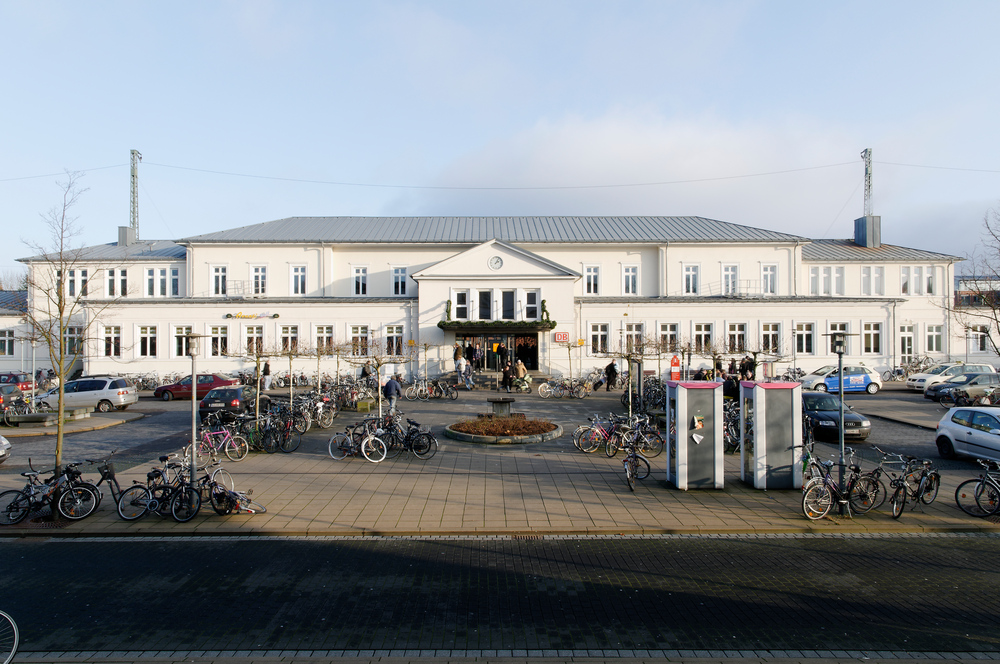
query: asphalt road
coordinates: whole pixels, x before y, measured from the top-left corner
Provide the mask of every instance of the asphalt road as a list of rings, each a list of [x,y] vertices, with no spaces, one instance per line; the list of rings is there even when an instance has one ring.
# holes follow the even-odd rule
[[[829,536],[592,538],[274,539],[165,538],[149,540],[0,540],[0,607],[14,613],[22,632],[22,651],[436,649],[641,649],[645,648],[945,651],[1000,651],[1000,550],[996,536],[928,535],[916,537]]]

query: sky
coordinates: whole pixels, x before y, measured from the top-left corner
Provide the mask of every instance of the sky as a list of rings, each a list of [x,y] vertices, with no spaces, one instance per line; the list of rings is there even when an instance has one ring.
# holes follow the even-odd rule
[[[43,219],[61,204],[66,173],[79,173],[75,245],[86,246],[117,241],[117,227],[130,224],[130,150],[139,150],[139,235],[143,240],[180,238],[295,216],[386,215],[694,215],[816,238],[851,238],[854,219],[864,214],[864,148],[873,149],[873,213],[882,217],[882,242],[967,257],[977,251],[987,211],[1000,208],[1000,93],[996,39],[1000,2],[609,1],[349,2],[294,0],[142,1],[0,0],[0,57],[5,64],[0,95],[0,274],[54,241]]]

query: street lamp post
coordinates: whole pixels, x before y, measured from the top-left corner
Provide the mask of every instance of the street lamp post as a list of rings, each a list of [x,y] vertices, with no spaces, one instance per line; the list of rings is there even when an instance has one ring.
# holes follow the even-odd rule
[[[193,486],[197,476],[197,422],[198,410],[197,387],[198,382],[197,365],[197,358],[199,350],[199,335],[187,335],[188,345],[188,352],[191,358],[191,387],[192,391],[191,402],[191,448],[190,473],[189,480]]]
[[[842,332],[831,332],[832,349],[838,356],[839,414],[838,440],[839,444],[839,487],[842,497],[845,492],[845,464],[844,417],[843,360],[846,344],[846,334]],[[839,514],[843,515],[846,507],[842,501],[839,506]]]

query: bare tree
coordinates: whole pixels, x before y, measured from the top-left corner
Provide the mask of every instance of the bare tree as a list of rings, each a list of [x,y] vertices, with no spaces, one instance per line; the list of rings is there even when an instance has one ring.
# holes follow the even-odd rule
[[[92,340],[94,327],[116,300],[92,301],[87,298],[89,281],[101,283],[97,273],[87,275],[86,270],[94,269],[82,261],[83,250],[73,242],[81,231],[71,211],[86,190],[79,187],[80,174],[67,172],[66,180],[58,183],[62,193],[62,202],[41,217],[49,235],[49,244],[25,242],[37,255],[32,258],[25,283],[28,293],[26,316],[30,337],[46,347],[60,386],[58,394],[56,444],[53,465],[57,473],[62,463],[65,406],[62,386],[84,354],[88,343]]]
[[[380,387],[382,383],[382,367],[392,364],[405,364],[410,362],[417,346],[402,343],[397,337],[394,341],[387,341],[383,339],[366,339],[362,341],[352,341],[352,353],[344,358],[352,365],[359,366],[370,363],[374,369],[376,396],[380,418],[382,414],[382,391]]]
[[[1000,331],[1000,208],[995,208],[987,211],[984,216],[981,251],[967,258],[973,273],[960,280],[952,310],[956,320],[965,330],[967,335],[972,334],[979,351],[991,350],[996,354],[1000,354],[1000,335],[990,333]]]
[[[28,282],[28,271],[19,269],[13,268],[0,270],[0,291],[7,291],[26,290]]]

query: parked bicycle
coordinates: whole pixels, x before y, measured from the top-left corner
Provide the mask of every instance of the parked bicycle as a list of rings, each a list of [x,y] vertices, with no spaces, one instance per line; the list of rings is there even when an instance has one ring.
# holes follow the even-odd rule
[[[5,612],[0,611],[0,664],[10,664],[17,652],[19,641],[19,634],[17,626],[15,622],[11,616]]]
[[[72,520],[83,519],[93,513],[99,502],[98,496],[91,487],[80,483],[81,473],[78,468],[80,463],[67,464],[51,477],[44,480],[39,479],[40,472],[34,469],[29,458],[29,470],[21,473],[28,481],[22,490],[10,490],[0,493],[0,525],[14,525],[21,522],[30,514],[38,511],[47,506],[67,519]]]
[[[849,473],[845,483],[845,487],[842,492],[838,481],[832,477],[831,469],[836,465],[833,461],[819,460],[819,465],[822,469],[822,475],[804,485],[801,504],[803,514],[810,520],[818,520],[828,515],[834,504],[845,507],[849,516],[851,512],[862,514],[872,509],[874,498],[869,481],[862,480],[859,466],[851,462],[848,466]],[[844,451],[853,455],[853,450]]]
[[[977,463],[983,467],[984,472],[977,478],[970,479],[963,482],[956,488],[955,495],[956,502],[961,509],[968,514],[978,517],[994,516],[1000,509],[1000,464],[994,461],[977,459]]]
[[[936,498],[940,485],[940,476],[934,468],[931,460],[906,456],[907,463],[902,475],[891,482],[893,493],[891,499],[891,514],[894,519],[898,519],[905,508],[907,501],[913,501],[913,509],[919,504],[931,504]]]

